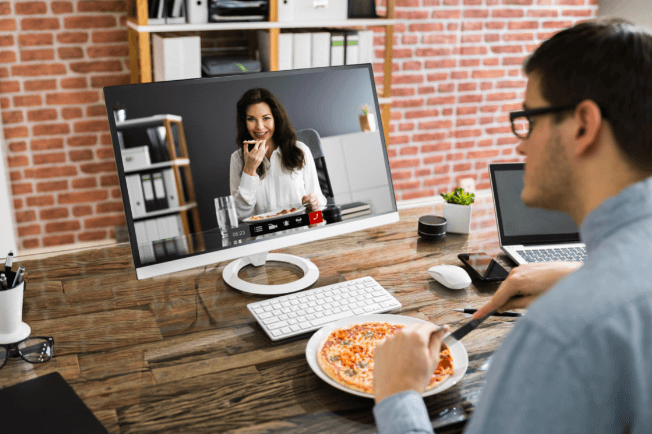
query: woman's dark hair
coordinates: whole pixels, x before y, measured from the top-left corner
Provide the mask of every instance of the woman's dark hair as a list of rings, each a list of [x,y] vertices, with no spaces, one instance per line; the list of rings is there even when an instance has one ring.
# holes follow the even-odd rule
[[[304,152],[296,146],[297,137],[285,109],[275,96],[269,91],[263,88],[255,88],[247,91],[240,99],[237,104],[237,142],[244,162],[244,155],[243,142],[247,140],[256,140],[250,135],[246,125],[246,112],[249,106],[259,103],[265,103],[269,105],[274,119],[274,125],[275,129],[272,137],[274,142],[281,152],[283,172],[290,173],[294,170],[300,170],[305,164]],[[261,179],[264,178],[266,170],[264,164],[260,164],[257,169],[257,173]]]
[[[573,105],[588,99],[594,101],[601,109],[603,118],[610,123],[619,148],[633,166],[645,172],[652,172],[652,34],[643,28],[621,19],[602,19],[581,23],[558,33],[540,45],[526,61],[524,71],[528,75],[534,72],[541,77],[541,95],[553,106]],[[565,115],[561,113],[556,120],[561,121]]]

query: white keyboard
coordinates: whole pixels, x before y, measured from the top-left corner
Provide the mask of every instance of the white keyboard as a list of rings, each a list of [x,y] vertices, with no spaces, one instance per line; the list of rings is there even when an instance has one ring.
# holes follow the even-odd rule
[[[271,340],[275,341],[302,334],[320,329],[324,325],[351,316],[381,313],[400,308],[403,305],[371,277],[366,277],[317,288],[246,305]]]

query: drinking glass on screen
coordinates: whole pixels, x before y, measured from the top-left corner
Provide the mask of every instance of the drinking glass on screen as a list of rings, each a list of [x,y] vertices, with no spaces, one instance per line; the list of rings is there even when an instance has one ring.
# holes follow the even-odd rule
[[[230,229],[238,227],[238,220],[234,200],[232,196],[226,196],[224,197],[219,197],[215,199],[215,203],[218,225],[223,237],[228,237],[228,233]]]

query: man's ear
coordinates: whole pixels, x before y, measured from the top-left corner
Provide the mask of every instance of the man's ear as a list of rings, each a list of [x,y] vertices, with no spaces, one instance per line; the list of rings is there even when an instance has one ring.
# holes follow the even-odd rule
[[[574,153],[576,157],[588,156],[595,150],[598,144],[602,122],[602,115],[599,107],[593,100],[584,100],[575,108],[574,140],[575,142]]]

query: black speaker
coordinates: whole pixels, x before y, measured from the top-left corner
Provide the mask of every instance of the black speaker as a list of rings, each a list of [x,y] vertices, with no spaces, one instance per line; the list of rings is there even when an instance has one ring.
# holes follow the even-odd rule
[[[419,218],[418,223],[418,234],[425,239],[433,241],[441,240],[446,236],[447,222],[445,218],[437,216],[427,215]]]
[[[375,0],[348,0],[348,18],[377,18]]]

